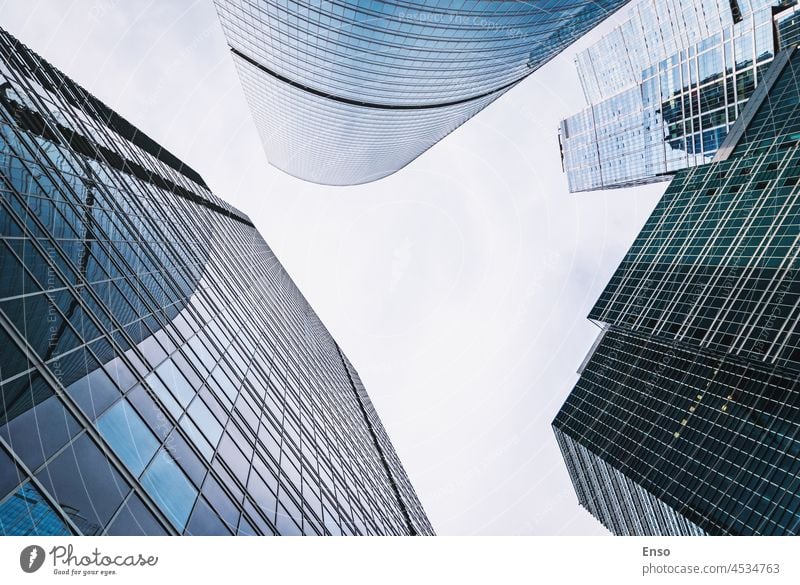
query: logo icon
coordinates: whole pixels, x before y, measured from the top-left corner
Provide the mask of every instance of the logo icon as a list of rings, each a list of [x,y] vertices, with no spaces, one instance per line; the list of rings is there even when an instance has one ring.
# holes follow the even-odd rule
[[[23,571],[27,573],[33,573],[42,567],[45,560],[45,551],[41,546],[35,545],[30,545],[23,549],[20,555],[20,566]]]

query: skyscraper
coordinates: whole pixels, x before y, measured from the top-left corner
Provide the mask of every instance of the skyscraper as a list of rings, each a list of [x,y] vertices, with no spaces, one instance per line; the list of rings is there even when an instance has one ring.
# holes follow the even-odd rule
[[[449,0],[419,1],[354,1],[288,2],[281,0],[215,0],[218,15],[270,163],[287,173],[316,183],[346,185],[373,181],[397,171],[507,91],[623,4],[623,0],[515,2]]]
[[[715,156],[713,163],[679,171],[588,317],[604,329],[580,372],[580,379],[552,424],[580,503],[612,532],[619,534],[800,534],[800,173],[800,51],[791,46],[779,52]]]
[[[0,534],[429,534],[433,531],[355,370],[247,217],[211,193],[201,176],[4,31],[0,30],[0,323]]]
[[[628,19],[578,56],[576,63],[589,108],[561,122],[559,131],[564,167],[571,192],[631,186],[670,179],[678,170],[709,162],[765,73],[772,59],[795,14],[794,0],[714,0],[707,2],[692,0],[640,0],[632,6]]]

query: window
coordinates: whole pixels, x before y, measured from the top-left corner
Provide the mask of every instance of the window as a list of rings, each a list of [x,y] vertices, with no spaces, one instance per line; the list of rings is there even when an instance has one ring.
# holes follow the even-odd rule
[[[8,493],[18,486],[21,481],[20,471],[17,466],[8,455],[4,449],[0,448],[0,501],[2,501]]]
[[[59,536],[72,534],[65,523],[46,501],[42,495],[29,481],[24,485],[13,495],[0,505],[0,534],[7,536],[52,535]]]
[[[96,425],[106,441],[134,475],[139,476],[159,446],[156,438],[126,400],[121,400],[97,420]]]
[[[184,409],[194,396],[195,392],[185,377],[171,360],[166,360],[156,371],[166,386]]]
[[[203,498],[198,498],[186,530],[186,534],[191,535],[230,535],[231,532],[226,527],[219,517],[204,500]]]
[[[177,529],[182,532],[185,526],[197,495],[197,491],[167,452],[162,449],[156,456],[142,477],[142,485]]]
[[[202,400],[196,399],[191,405],[188,410],[189,415],[209,440],[212,445],[216,445],[221,437],[223,431],[222,426]]]
[[[75,419],[68,413],[59,399],[54,396],[50,397],[19,415],[0,428],[0,434],[28,467],[34,470],[78,433],[80,427]],[[31,394],[36,391],[32,387]]]
[[[135,494],[131,494],[107,529],[106,534],[111,535],[131,535],[135,536],[144,535],[166,535],[167,533],[164,528],[147,508],[139,497]]]
[[[84,433],[36,475],[45,487],[59,503],[75,520],[85,534],[97,534],[108,521],[130,488],[120,474],[116,471],[91,438]]]
[[[67,387],[67,392],[78,404],[87,416],[94,419],[119,397],[120,393],[116,386],[105,372],[101,369],[97,369]]]

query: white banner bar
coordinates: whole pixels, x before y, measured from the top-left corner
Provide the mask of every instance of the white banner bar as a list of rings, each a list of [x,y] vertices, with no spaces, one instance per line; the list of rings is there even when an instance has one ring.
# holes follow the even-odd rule
[[[0,537],[0,582],[17,584],[50,582],[91,583],[220,583],[226,585],[249,582],[278,583],[372,584],[386,582],[429,583],[581,583],[723,583],[800,584],[798,540],[788,537],[623,538],[607,537],[485,537],[372,538],[139,537],[94,537],[72,538],[48,537]]]

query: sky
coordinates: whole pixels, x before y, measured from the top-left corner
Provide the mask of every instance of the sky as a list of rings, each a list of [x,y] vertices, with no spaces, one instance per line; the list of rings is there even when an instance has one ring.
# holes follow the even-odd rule
[[[559,158],[557,122],[586,106],[573,62],[575,54],[625,17],[625,8],[402,170],[378,182],[352,187],[326,187],[297,180],[268,165],[249,112],[211,0],[0,0],[0,24],[201,174],[213,192],[248,214],[358,371],[438,535],[600,535],[608,532],[579,506],[549,424],[578,378],[575,372],[599,331],[585,318],[665,188],[665,183],[631,189],[569,194]]]

